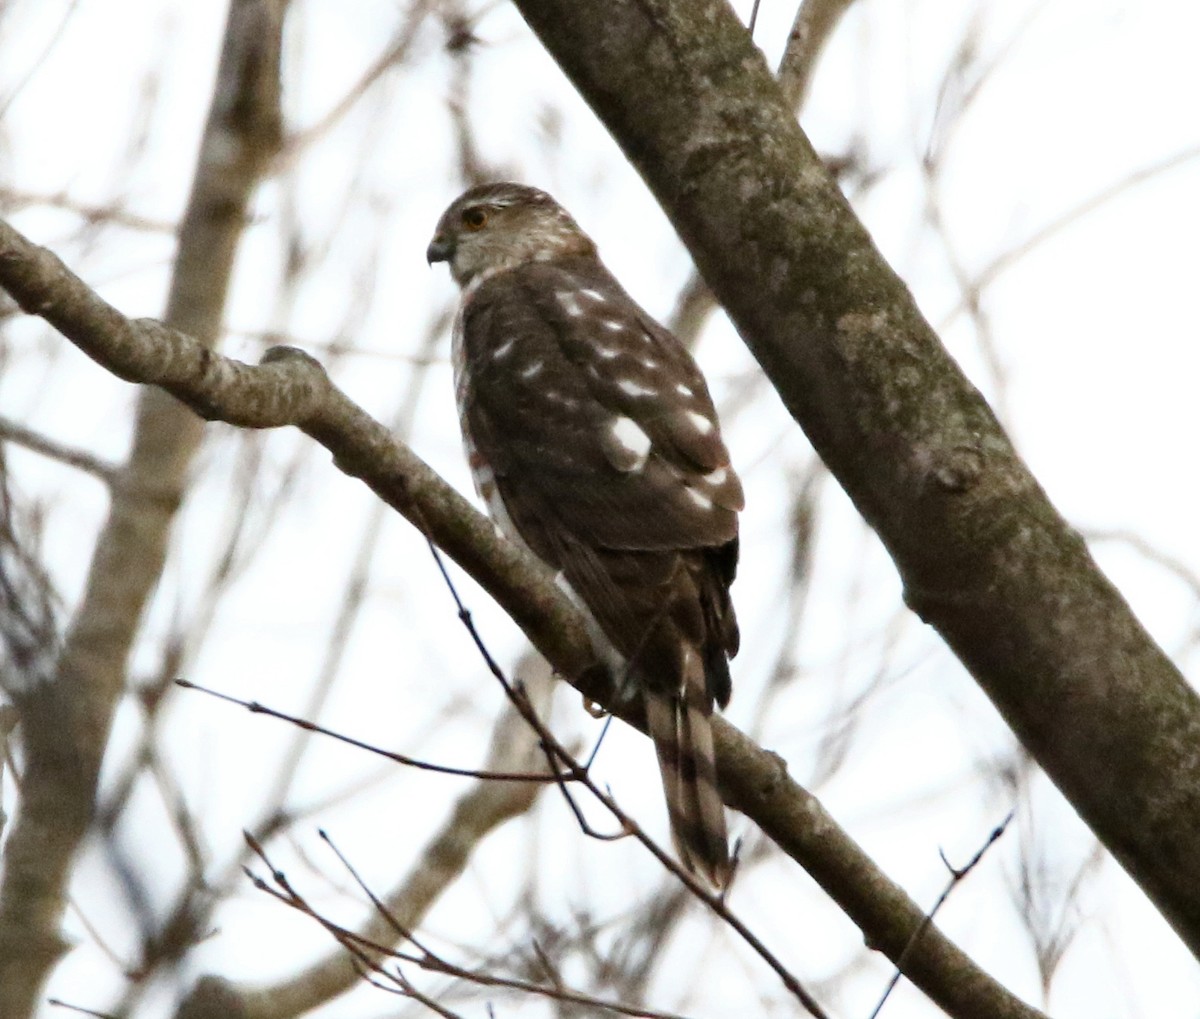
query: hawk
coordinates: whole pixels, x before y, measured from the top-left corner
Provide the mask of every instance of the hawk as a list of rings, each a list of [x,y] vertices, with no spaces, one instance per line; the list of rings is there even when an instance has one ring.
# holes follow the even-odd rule
[[[550,565],[588,616],[592,642],[627,694],[641,693],[661,772],[673,838],[682,863],[720,889],[731,873],[723,805],[717,790],[711,726],[712,704],[726,705],[732,692],[728,660],[738,649],[739,632],[729,593],[738,560],[738,517],[744,494],[727,452],[705,381],[687,350],[630,297],[599,259],[595,244],[557,202],[543,191],[513,182],[472,187],[451,204],[441,218],[427,252],[428,262],[446,261],[462,292],[452,340],[455,385],[464,443],[476,486],[499,529]]]

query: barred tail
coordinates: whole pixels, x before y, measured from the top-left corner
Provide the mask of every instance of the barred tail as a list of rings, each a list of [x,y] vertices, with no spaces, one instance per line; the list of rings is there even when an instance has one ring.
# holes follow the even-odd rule
[[[723,803],[717,790],[715,762],[711,725],[712,706],[702,665],[698,654],[686,652],[687,672],[681,695],[672,696],[648,690],[645,698],[648,730],[657,752],[673,839],[681,862],[720,891],[731,877]]]

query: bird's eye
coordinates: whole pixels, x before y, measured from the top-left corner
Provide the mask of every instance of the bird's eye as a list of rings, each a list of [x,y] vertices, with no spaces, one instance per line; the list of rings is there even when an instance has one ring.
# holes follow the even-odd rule
[[[464,226],[471,230],[480,230],[485,226],[488,220],[488,213],[486,209],[479,207],[473,207],[465,210],[462,214],[462,221]]]

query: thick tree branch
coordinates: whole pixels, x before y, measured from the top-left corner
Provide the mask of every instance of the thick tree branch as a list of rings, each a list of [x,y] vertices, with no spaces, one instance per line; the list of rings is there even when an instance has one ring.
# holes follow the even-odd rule
[[[776,74],[785,101],[797,114],[803,109],[819,58],[841,19],[854,0],[801,0]],[[693,348],[705,323],[717,305],[716,299],[700,274],[694,268],[682,289],[670,322],[671,331],[689,348]]]
[[[71,863],[91,820],[98,774],[114,710],[124,689],[126,664],[146,605],[160,578],[172,523],[203,428],[196,418],[157,389],[146,389],[139,400],[133,450],[113,482],[109,516],[99,536],[80,605],[69,628],[52,679],[9,692],[19,712],[25,764],[21,797],[6,844],[3,882],[0,886],[0,1015],[12,1019],[31,1016],[46,975],[66,947],[59,933]],[[189,202],[182,225],[165,320],[193,336],[191,354],[202,363],[218,338],[235,253],[250,196],[280,143],[279,70],[283,0],[233,0],[228,15],[223,51]],[[12,294],[20,302],[33,299],[47,319],[69,318],[89,302],[71,289]],[[98,303],[90,309],[107,320],[109,330],[135,332],[113,311]],[[5,245],[4,269],[12,268],[12,253]]]
[[[943,635],[1047,773],[1193,950],[1200,955],[1200,754],[1200,699],[1147,634],[1016,454],[985,401],[953,362],[822,166],[744,28],[723,0],[515,0],[527,21],[644,177],[786,405],[890,552],[903,579],[908,604]]]
[[[406,447],[338,390],[314,359],[291,348],[273,348],[256,367],[217,355],[192,338],[148,320],[129,321],[91,292],[54,257],[0,221],[0,283],[28,310],[39,312],[98,363],[124,379],[158,384],[206,418],[252,427],[298,426],[328,449],[341,470],[360,479],[441,546],[507,610],[554,667],[590,699],[604,703],[610,695],[608,679],[596,669],[583,621],[542,563],[497,536],[493,526]],[[867,942],[897,961],[925,920],[922,910],[872,862],[811,795],[788,776],[784,762],[721,719],[714,720],[721,787],[728,803],[748,815],[811,874],[864,931]],[[954,1016],[1033,1019],[1040,1015],[994,982],[931,925],[904,957],[903,973]],[[627,722],[644,727],[634,708],[620,711]]]

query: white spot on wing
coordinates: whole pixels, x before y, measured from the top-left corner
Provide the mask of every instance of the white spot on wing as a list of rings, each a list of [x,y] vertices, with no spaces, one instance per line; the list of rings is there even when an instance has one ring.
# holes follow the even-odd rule
[[[675,390],[679,395],[690,398],[694,395],[693,391],[688,385],[681,383],[676,385]]]
[[[508,339],[493,351],[492,356],[492,360],[500,360],[507,356],[513,350],[516,340],[514,337]]]
[[[687,411],[686,415],[689,421],[701,435],[708,435],[713,431],[714,427],[713,423],[704,415],[693,411]]]
[[[634,470],[640,470],[648,458],[652,443],[650,438],[635,421],[625,415],[616,418],[611,427],[611,434],[616,443],[633,458],[633,464],[627,469]]]
[[[727,480],[728,472],[726,468],[722,467],[704,476],[705,481],[712,486],[720,486]]]
[[[713,501],[706,495],[691,488],[685,488],[686,493],[696,506],[702,509],[709,510],[713,508]]]
[[[556,295],[560,303],[569,316],[576,317],[581,316],[583,312],[579,304],[576,294],[568,291],[559,291]]]
[[[597,353],[602,359],[611,360],[621,356],[622,352],[619,348],[600,347],[595,349]]]
[[[625,330],[625,323],[615,319],[607,319],[602,322],[603,327],[609,331],[618,332]]]
[[[580,294],[596,302],[604,302],[608,299],[600,292],[591,288],[581,289]]]
[[[641,360],[642,366],[648,370],[655,370],[659,367],[659,363],[655,360],[651,358],[646,358]]]
[[[534,362],[520,372],[520,377],[524,379],[531,379],[540,373],[544,366],[543,361],[539,360]]]
[[[617,382],[618,388],[627,395],[635,397],[640,396],[648,396],[655,395],[657,391],[656,389],[643,386],[633,380],[627,379],[622,379]]]

